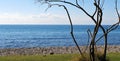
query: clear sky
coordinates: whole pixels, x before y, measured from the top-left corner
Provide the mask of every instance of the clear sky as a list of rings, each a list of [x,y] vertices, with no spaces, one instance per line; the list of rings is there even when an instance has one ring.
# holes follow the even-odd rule
[[[35,0],[0,0],[0,24],[69,24],[68,17],[67,19],[66,13],[64,9],[60,7],[53,7],[46,11],[45,10],[47,7],[47,5],[42,5],[38,3],[35,2]],[[105,3],[103,13],[104,11],[103,24],[112,24],[116,22],[117,21],[117,17],[116,13],[114,9],[114,0],[106,0]],[[84,25],[89,24],[94,24],[89,17],[85,15],[82,11],[77,9],[77,8],[69,6],[68,4],[67,6],[68,8],[72,18],[74,24],[79,24],[80,26],[80,24]],[[94,6],[90,3],[92,3],[92,0],[85,0],[85,3],[83,4],[81,3],[82,6],[90,13],[92,13],[94,10]],[[119,10],[120,12],[120,5],[118,5]],[[118,0],[119,2],[117,3],[120,3],[120,0]],[[72,2],[75,0],[70,1]],[[67,0],[69,1],[71,0]]]

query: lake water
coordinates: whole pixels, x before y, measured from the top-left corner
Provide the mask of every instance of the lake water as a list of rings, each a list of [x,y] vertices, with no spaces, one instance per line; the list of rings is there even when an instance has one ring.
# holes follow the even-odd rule
[[[70,26],[68,25],[0,25],[0,48],[15,48],[30,47],[43,47],[58,46],[75,46],[75,45],[70,35]],[[87,32],[88,27],[92,32],[92,30],[94,26],[92,25],[74,25],[74,33],[76,38],[79,45],[83,45],[82,46],[87,44],[88,37]],[[108,38],[108,44],[111,45],[120,45],[120,25],[119,28],[109,33]],[[101,40],[101,41],[96,44],[103,45],[104,41]],[[99,30],[98,36],[101,36],[102,32],[100,31]],[[108,26],[109,25],[104,26],[107,28]]]

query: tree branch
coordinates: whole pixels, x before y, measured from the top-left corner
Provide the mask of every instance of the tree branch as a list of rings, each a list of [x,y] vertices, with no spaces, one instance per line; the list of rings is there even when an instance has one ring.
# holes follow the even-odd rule
[[[63,5],[63,6],[67,13],[71,26],[71,35],[79,51],[82,56],[83,56],[82,52],[79,46],[80,45],[78,45],[73,33],[73,26],[71,18],[69,13],[66,7]]]

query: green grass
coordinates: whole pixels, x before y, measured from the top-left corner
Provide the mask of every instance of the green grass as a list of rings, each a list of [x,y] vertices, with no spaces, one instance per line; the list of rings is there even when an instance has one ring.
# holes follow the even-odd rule
[[[120,61],[120,53],[111,53],[109,54],[108,55],[109,60],[110,58],[110,61]]]
[[[48,55],[44,56],[42,55],[38,55],[24,56],[0,56],[0,61],[70,61],[73,56],[75,56],[75,54],[61,54],[57,55]],[[111,61],[120,61],[120,53],[111,53],[109,54],[108,55],[108,56],[110,60]]]
[[[24,56],[2,56],[0,57],[0,61],[70,61],[70,59],[72,56],[72,54],[60,54],[58,55],[48,55],[44,56],[42,55],[38,55]]]

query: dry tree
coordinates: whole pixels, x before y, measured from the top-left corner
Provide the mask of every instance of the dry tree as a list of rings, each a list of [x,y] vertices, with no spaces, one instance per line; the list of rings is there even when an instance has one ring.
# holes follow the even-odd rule
[[[88,34],[88,38],[89,36],[88,40],[88,44],[86,49],[85,50],[89,49],[87,50],[89,50],[90,61],[95,61],[96,59],[95,51],[96,47],[96,43],[102,39],[103,37],[104,39],[104,52],[102,56],[103,58],[99,60],[102,61],[106,61],[107,47],[108,43],[107,45],[108,41],[108,33],[114,30],[119,26],[120,20],[120,15],[118,11],[118,2],[119,1],[115,0],[115,9],[118,16],[118,22],[112,25],[106,29],[101,23],[102,23],[103,19],[103,8],[105,0],[94,0],[93,2],[93,6],[94,4],[95,9],[92,15],[88,12],[81,6],[79,2],[80,2],[80,0],[73,0],[76,2],[74,3],[64,0],[37,0],[37,2],[39,2],[43,4],[46,3],[44,4],[48,4],[48,8],[47,9],[52,7],[53,6],[63,7],[65,10],[67,14],[70,24],[71,28],[71,32],[70,33],[74,42],[76,45],[80,53],[80,55],[84,57],[83,53],[86,51],[81,51],[81,50],[78,44],[73,32],[74,32],[73,30],[73,28],[74,30],[73,25],[70,14],[69,15],[69,10],[68,10],[66,5],[62,4],[61,3],[69,4],[67,5],[73,6],[77,8],[83,12],[89,17],[90,17],[95,24],[93,25],[95,26],[93,30],[93,31],[92,33],[90,29],[89,28],[87,32]],[[101,29],[103,33],[102,34],[101,36],[97,37],[97,35],[100,29]],[[54,2],[62,2],[60,3],[53,3]],[[82,0],[83,4],[84,2],[84,0]]]

